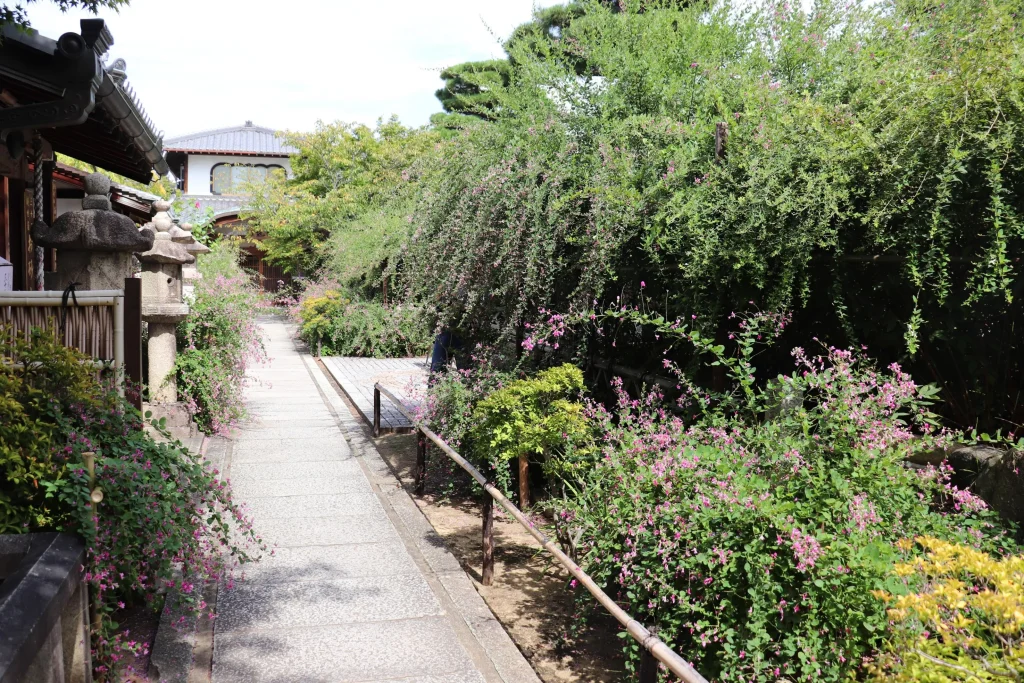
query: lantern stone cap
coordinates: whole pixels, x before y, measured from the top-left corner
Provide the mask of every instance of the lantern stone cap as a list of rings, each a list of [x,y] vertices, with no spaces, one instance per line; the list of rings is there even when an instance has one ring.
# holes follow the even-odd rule
[[[194,255],[211,253],[211,249],[193,238],[191,243],[185,245],[185,250]]]
[[[179,322],[187,317],[190,311],[188,304],[180,302],[148,302],[144,300],[141,305],[141,315],[144,320],[151,323],[175,323]]]
[[[141,252],[151,250],[155,237],[153,230],[145,228],[139,230],[130,218],[108,209],[95,208],[63,213],[48,227],[41,221],[36,221],[33,225],[33,238],[39,246],[59,249],[104,252]],[[99,198],[109,207],[109,200],[104,197]]]
[[[138,254],[139,260],[144,263],[157,263],[180,264],[191,263],[195,261],[195,257],[187,252],[183,246],[168,240],[157,240],[152,243],[150,249],[144,252]]]
[[[195,240],[190,232],[185,230],[179,226],[173,225],[168,232],[172,241],[181,244],[188,244]]]

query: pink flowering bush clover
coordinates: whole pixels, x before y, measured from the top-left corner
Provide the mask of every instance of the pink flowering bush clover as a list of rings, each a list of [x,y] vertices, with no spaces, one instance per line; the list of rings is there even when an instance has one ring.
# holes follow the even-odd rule
[[[884,641],[889,622],[883,605],[870,591],[898,592],[907,588],[891,576],[898,540],[923,534],[953,540],[993,553],[1015,547],[983,503],[950,485],[943,469],[920,474],[904,465],[907,455],[949,447],[958,435],[938,429],[928,408],[933,389],[916,385],[897,365],[880,372],[853,352],[829,347],[818,357],[795,348],[793,373],[757,383],[756,348],[774,339],[786,324],[785,316],[761,314],[739,319],[734,356],[680,322],[643,320],[665,338],[691,345],[697,354],[725,367],[731,389],[721,393],[699,387],[678,373],[682,398],[673,406],[657,393],[634,399],[618,384],[618,404],[611,410],[592,404],[589,412],[604,436],[591,468],[577,469],[566,488],[570,493],[556,503],[560,538],[579,538],[572,549],[583,568],[613,592],[639,621],[653,628],[711,681],[840,681],[852,674]],[[644,316],[636,311],[618,310],[608,315],[636,323]],[[639,648],[628,638],[625,645],[634,662]],[[554,343],[539,333],[530,344]]]

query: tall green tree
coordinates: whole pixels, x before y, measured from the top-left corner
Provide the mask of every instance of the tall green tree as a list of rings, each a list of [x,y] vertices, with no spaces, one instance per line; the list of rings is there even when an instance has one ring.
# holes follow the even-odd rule
[[[508,87],[511,76],[511,66],[507,60],[490,60],[475,62],[467,62],[450,67],[442,71],[440,76],[445,85],[435,93],[445,112],[470,115],[491,121],[496,115],[500,100],[499,92]]]
[[[387,120],[379,120],[376,127],[341,122],[329,123],[319,122],[312,133],[289,133],[284,136],[288,144],[300,150],[291,157],[292,179],[277,177],[262,185],[249,188],[253,198],[242,216],[248,221],[251,236],[260,242],[271,262],[281,265],[287,272],[315,274],[327,264],[333,265],[332,274],[345,279],[359,279],[370,271],[379,270],[393,247],[390,236],[397,230],[404,235],[409,225],[406,213],[397,218],[388,208],[404,202],[413,178],[411,168],[418,157],[430,151],[437,140],[435,132],[403,126],[395,116]]]
[[[64,12],[80,8],[96,15],[101,9],[112,9],[116,10],[122,6],[128,5],[131,0],[49,0],[58,6]],[[25,28],[30,27],[29,12],[27,6],[38,2],[38,0],[24,0],[25,4],[16,4],[0,3],[0,27],[13,24]]]

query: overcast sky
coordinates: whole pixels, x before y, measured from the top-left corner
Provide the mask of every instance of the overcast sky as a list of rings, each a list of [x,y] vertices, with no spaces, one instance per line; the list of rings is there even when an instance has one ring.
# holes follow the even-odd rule
[[[397,113],[405,124],[422,125],[441,107],[432,94],[440,85],[439,70],[456,63],[504,56],[499,43],[518,25],[530,19],[535,0],[372,0],[134,0],[119,13],[102,12],[115,39],[108,58],[125,58],[128,78],[155,124],[170,137],[202,130],[243,124],[246,120],[275,129],[310,130],[318,119],[372,123],[379,117]],[[46,0],[28,5],[32,26],[51,39],[77,28],[83,13],[63,14]],[[537,6],[555,5],[555,0],[538,0]]]

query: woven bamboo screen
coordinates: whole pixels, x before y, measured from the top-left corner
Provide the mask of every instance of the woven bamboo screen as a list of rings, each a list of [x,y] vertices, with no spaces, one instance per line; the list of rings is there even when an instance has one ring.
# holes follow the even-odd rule
[[[65,347],[77,349],[84,354],[98,360],[114,360],[114,307],[107,305],[87,305],[75,306],[71,305],[66,308],[66,319],[62,342]],[[0,327],[9,327],[26,340],[30,338],[32,328],[48,329],[56,339],[60,339],[61,306],[5,306],[0,301]]]

